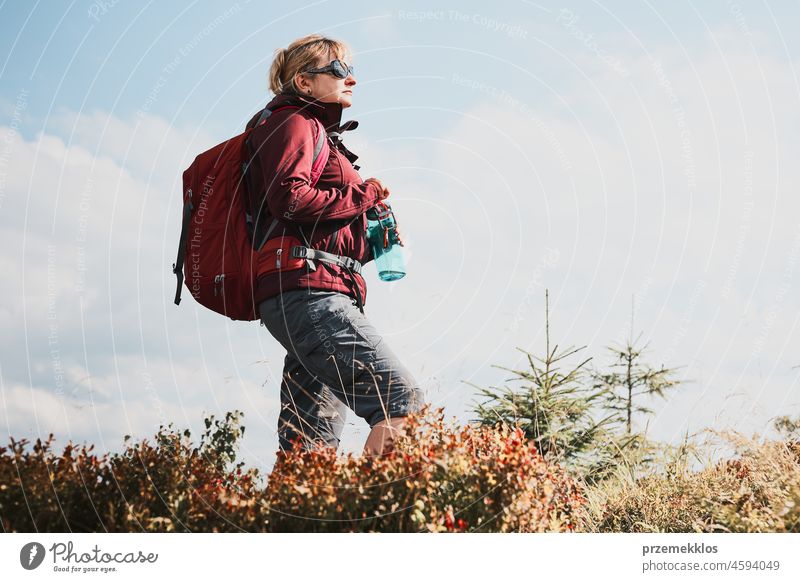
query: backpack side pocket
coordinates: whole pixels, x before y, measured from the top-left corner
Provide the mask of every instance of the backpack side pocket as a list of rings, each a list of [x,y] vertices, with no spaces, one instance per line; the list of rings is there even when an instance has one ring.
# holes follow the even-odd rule
[[[301,258],[292,258],[291,253],[291,247],[302,245],[298,238],[290,236],[280,236],[267,241],[258,253],[257,267],[256,272],[258,277],[268,274],[280,271],[284,272],[299,269],[305,267],[305,260]]]

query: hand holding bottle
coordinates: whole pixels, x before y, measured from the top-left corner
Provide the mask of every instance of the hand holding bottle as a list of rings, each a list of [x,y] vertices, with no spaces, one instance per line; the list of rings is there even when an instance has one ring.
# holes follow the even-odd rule
[[[378,201],[384,200],[386,198],[391,194],[389,188],[385,187],[381,181],[377,178],[372,177],[366,179],[365,183],[371,182],[377,185],[379,189]]]
[[[378,273],[380,279],[384,281],[393,281],[404,277],[406,273],[402,246],[404,245],[397,231],[397,223],[390,206],[385,202],[380,202],[366,212],[367,222],[367,238]]]

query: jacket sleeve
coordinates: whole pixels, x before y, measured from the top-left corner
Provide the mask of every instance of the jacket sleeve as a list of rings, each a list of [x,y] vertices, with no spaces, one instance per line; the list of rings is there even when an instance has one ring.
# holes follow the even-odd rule
[[[358,216],[377,203],[379,194],[379,186],[370,182],[351,183],[327,189],[313,187],[310,183],[314,149],[320,127],[316,122],[296,113],[279,114],[262,128],[253,132],[251,139],[259,160],[266,191],[266,201],[271,214],[279,220],[300,223],[314,223],[321,220],[350,219]]]

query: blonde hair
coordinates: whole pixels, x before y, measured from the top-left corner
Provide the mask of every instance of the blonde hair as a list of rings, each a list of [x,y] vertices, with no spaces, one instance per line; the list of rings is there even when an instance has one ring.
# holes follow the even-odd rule
[[[340,41],[330,39],[318,34],[313,34],[293,41],[288,47],[277,50],[269,71],[269,88],[276,95],[283,93],[299,93],[294,81],[296,74],[303,71],[316,66],[320,58],[326,58],[330,54],[335,59],[349,60],[350,52],[349,47]]]

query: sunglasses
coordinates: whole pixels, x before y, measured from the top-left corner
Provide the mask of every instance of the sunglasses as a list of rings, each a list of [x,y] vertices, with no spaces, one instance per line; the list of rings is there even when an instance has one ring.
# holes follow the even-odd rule
[[[317,74],[322,73],[329,73],[338,78],[344,79],[353,74],[353,67],[347,65],[339,59],[335,59],[327,65],[323,67],[310,69],[303,72],[308,73]]]

